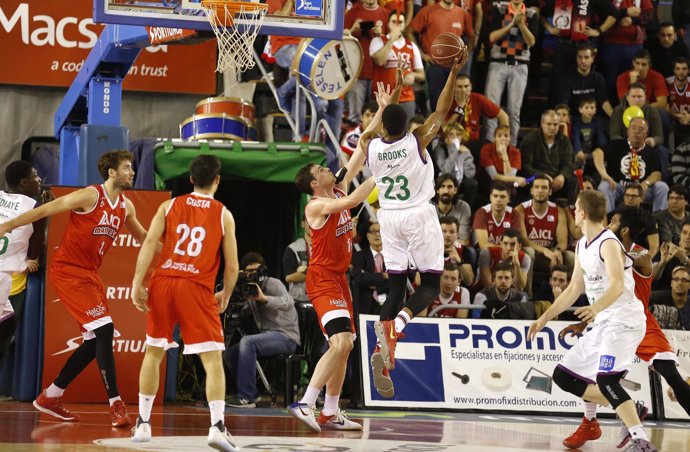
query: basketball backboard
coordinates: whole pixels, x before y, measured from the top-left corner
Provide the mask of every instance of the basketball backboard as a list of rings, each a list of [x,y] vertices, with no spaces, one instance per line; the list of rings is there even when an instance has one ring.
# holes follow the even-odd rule
[[[94,0],[94,21],[100,23],[152,26],[211,31],[210,27],[200,4],[200,0],[162,0],[158,1],[122,0]],[[294,0],[294,15],[290,16],[267,15],[260,31],[263,34],[321,38],[342,40],[345,5],[345,0]]]

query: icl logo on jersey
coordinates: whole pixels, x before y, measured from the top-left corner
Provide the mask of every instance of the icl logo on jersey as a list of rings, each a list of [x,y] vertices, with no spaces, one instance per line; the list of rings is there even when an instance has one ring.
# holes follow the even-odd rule
[[[321,17],[323,8],[322,0],[299,0],[295,8],[295,15],[302,16]]]

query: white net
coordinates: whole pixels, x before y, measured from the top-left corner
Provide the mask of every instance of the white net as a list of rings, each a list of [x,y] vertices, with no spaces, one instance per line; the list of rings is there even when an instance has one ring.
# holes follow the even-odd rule
[[[248,3],[241,5],[236,2],[220,3],[202,2],[203,9],[217,38],[218,54],[217,72],[225,72],[229,71],[234,74],[234,78],[237,82],[241,73],[254,67],[255,63],[253,56],[253,45],[267,12],[266,6],[258,3]]]

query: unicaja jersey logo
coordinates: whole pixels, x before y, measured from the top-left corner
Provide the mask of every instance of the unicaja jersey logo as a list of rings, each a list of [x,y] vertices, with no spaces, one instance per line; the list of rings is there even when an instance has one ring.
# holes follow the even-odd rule
[[[323,5],[322,4],[322,0],[297,0],[295,10],[296,15],[301,16],[309,16],[318,17],[322,16]]]

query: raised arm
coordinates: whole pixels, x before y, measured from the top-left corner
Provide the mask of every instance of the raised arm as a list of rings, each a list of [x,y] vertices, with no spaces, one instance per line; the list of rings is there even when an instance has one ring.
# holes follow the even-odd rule
[[[337,198],[330,198],[320,197],[312,199],[308,204],[305,210],[308,219],[322,217],[333,213],[337,213],[354,207],[364,201],[364,200],[374,188],[375,184],[373,177],[370,177],[351,193],[345,197]],[[311,220],[310,224],[315,224]]]

